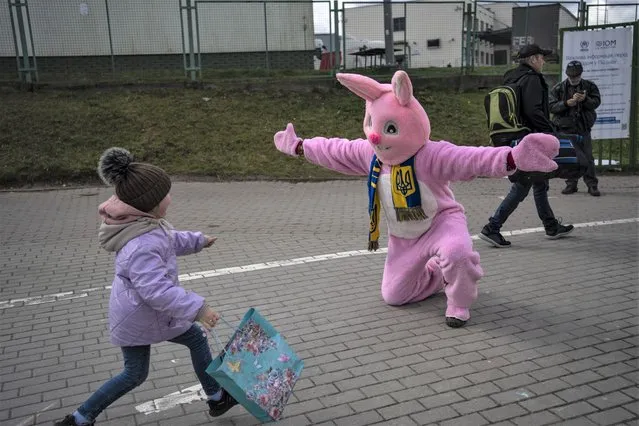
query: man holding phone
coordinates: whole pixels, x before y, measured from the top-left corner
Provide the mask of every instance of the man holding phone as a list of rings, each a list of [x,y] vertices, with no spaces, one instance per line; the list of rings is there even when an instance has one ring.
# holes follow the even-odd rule
[[[572,61],[568,63],[565,72],[568,78],[553,87],[550,94],[550,111],[553,115],[553,121],[559,132],[583,135],[584,151],[588,159],[588,167],[583,177],[588,189],[588,193],[593,196],[601,196],[598,187],[598,180],[595,174],[594,158],[592,152],[591,130],[597,116],[595,111],[599,106],[601,102],[599,89],[594,82],[582,78],[583,67],[580,61]],[[577,179],[566,180],[566,188],[562,190],[562,194],[571,194],[577,192]]]

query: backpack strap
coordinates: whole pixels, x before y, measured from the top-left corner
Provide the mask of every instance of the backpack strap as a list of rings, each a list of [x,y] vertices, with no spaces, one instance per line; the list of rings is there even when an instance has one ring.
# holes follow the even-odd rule
[[[519,83],[522,78],[532,72],[532,70],[530,70],[525,73],[521,75],[511,83],[506,83],[513,85],[515,88],[516,102],[517,111],[517,115],[521,124],[523,124],[522,120],[522,116],[521,112],[522,110],[521,87]]]

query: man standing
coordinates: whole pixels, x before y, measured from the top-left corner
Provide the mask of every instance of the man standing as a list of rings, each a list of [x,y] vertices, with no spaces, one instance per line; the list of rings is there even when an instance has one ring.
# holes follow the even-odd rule
[[[555,129],[549,117],[548,86],[541,72],[545,61],[544,57],[552,52],[541,48],[537,44],[531,44],[521,48],[518,54],[519,66],[504,75],[504,84],[518,84],[518,99],[522,124],[530,129],[534,133],[553,133]],[[479,235],[481,239],[498,248],[511,246],[510,242],[504,239],[500,232],[502,226],[528,194],[532,187],[538,216],[542,220],[547,237],[553,239],[562,237],[573,231],[573,225],[562,225],[555,217],[549,203],[548,196],[549,183],[547,179],[533,179],[524,175],[515,180],[508,194],[484,227]]]
[[[568,78],[554,86],[551,92],[550,103],[550,111],[554,115],[553,120],[559,131],[566,133],[578,134],[583,137],[584,151],[588,160],[588,167],[584,174],[583,179],[588,189],[588,193],[593,196],[601,196],[598,187],[598,180],[595,175],[595,168],[592,148],[591,129],[596,119],[596,109],[600,104],[600,93],[597,85],[593,82],[582,78],[583,68],[579,61],[572,61],[567,64],[565,72]],[[562,194],[571,194],[578,191],[577,185],[578,179],[568,179],[566,183],[566,188],[562,190]]]

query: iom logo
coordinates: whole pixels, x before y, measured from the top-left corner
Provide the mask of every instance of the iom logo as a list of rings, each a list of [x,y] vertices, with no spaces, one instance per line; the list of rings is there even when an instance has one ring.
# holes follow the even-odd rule
[[[616,48],[616,39],[614,40],[600,40],[595,43],[597,49],[603,49]]]
[[[589,42],[585,40],[582,40],[580,43],[581,51],[588,51],[589,46]]]

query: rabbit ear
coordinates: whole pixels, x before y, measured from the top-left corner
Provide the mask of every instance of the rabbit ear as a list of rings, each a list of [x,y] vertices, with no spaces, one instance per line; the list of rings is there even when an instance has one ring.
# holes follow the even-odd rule
[[[401,106],[407,106],[413,96],[413,89],[412,84],[406,72],[400,70],[395,73],[392,79],[391,86],[392,84],[393,91]]]
[[[375,80],[365,76],[357,74],[343,73],[337,73],[336,77],[340,83],[346,87],[355,94],[368,101],[372,101],[380,97],[384,93],[388,91],[379,83]]]

